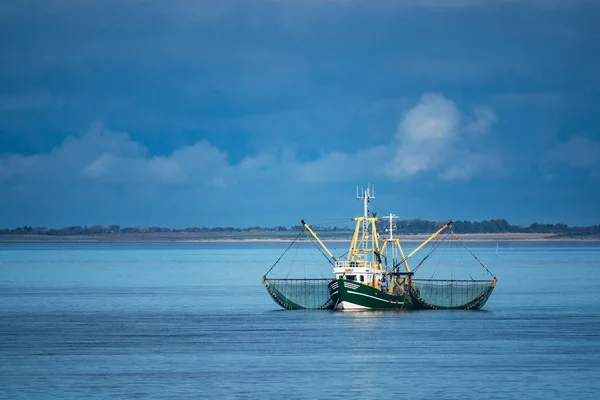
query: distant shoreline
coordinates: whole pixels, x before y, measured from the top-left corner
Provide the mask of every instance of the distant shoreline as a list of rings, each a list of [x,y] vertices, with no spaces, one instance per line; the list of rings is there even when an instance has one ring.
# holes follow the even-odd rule
[[[133,233],[131,234],[67,235],[56,236],[33,234],[8,234],[0,235],[0,243],[289,243],[297,236],[283,237],[272,237],[264,236],[246,237],[242,236],[218,237],[188,233]],[[460,239],[466,242],[600,242],[600,236],[590,236],[570,237],[560,236],[553,234],[523,233],[484,233],[482,234],[456,234]],[[422,242],[430,236],[426,234],[415,234],[413,235],[397,235],[401,242]],[[332,237],[325,235],[321,238],[325,242],[349,242],[352,237],[342,237],[338,236]]]

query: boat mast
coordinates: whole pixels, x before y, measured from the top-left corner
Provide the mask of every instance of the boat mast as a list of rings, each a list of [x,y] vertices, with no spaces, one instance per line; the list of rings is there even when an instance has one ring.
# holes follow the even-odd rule
[[[357,199],[363,200],[364,213],[362,221],[362,248],[367,250],[368,246],[367,242],[368,238],[368,224],[369,226],[368,206],[371,198],[375,198],[374,193],[374,188],[373,190],[373,194],[371,194],[371,189],[369,184],[366,190],[361,188],[361,192],[362,192],[361,196],[358,196],[358,186],[357,189]],[[371,233],[375,236],[375,231]],[[376,240],[376,238],[373,239]]]
[[[393,229],[394,231],[393,223],[394,219],[400,218],[396,215],[391,213],[387,216],[383,218],[389,220],[389,225],[388,229],[389,233],[389,238],[385,239],[384,243],[381,249],[381,251],[384,255],[386,250],[388,251],[388,262],[391,261],[391,265],[395,265],[400,257],[404,260],[405,255],[399,240],[393,236]],[[405,262],[405,268],[407,272],[411,272],[407,262]],[[389,249],[391,246],[391,250]]]
[[[391,213],[385,218],[389,220],[389,229],[388,227],[389,233],[389,239],[388,239],[391,243],[394,239],[393,238],[393,220],[398,218],[398,216],[394,214]]]
[[[365,191],[362,187],[361,190],[361,194],[359,197],[358,192],[358,185],[357,188],[357,199],[362,200],[363,200],[364,210],[364,218],[367,219],[368,217],[368,205],[371,198],[375,198],[374,191],[374,186],[373,188],[373,192],[371,195],[371,189],[370,185],[368,185],[366,190]]]
[[[357,199],[362,200],[363,204],[363,216],[359,217],[353,218],[356,224],[352,240],[348,254],[348,261],[353,262],[363,263],[374,268],[381,269],[381,260],[379,248],[379,244],[376,225],[377,219],[375,215],[369,217],[369,205],[370,199],[375,198],[373,188],[369,185],[366,190],[361,189],[361,194],[359,195],[357,186]]]

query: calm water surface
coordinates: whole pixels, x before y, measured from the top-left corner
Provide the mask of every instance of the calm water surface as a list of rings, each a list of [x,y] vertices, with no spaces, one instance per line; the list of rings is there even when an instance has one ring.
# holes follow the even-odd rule
[[[344,313],[325,311],[281,311],[260,284],[260,278],[288,245],[278,244],[0,244],[0,397],[8,399],[227,398],[400,398],[423,399],[467,398],[600,399],[600,244],[501,244],[496,258],[496,243],[471,246],[498,277],[498,286],[483,311],[436,311]]]

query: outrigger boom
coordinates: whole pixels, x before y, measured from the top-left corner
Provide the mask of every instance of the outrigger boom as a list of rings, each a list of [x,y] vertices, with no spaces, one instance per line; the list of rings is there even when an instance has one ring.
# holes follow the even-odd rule
[[[308,230],[311,234],[317,241],[326,252],[329,256],[334,262],[337,261],[337,260],[325,245],[319,238],[316,234],[304,220],[301,220],[302,226]]]

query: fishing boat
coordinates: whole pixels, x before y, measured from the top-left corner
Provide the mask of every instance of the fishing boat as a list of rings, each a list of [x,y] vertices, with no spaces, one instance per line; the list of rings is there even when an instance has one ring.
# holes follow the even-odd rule
[[[451,221],[444,224],[435,232],[406,255],[398,238],[394,237],[394,220],[399,217],[390,213],[384,220],[369,210],[369,205],[374,196],[372,189],[368,187],[356,196],[363,202],[363,216],[353,218],[355,226],[348,251],[341,257],[335,257],[312,227],[302,219],[303,232],[314,240],[333,268],[333,276],[329,278],[273,278],[268,275],[278,263],[276,262],[262,279],[272,297],[278,304],[287,309],[332,309],[342,311],[386,310],[445,309],[480,309],[486,303],[497,283],[496,278],[483,263],[453,232]],[[492,279],[453,279],[419,278],[414,275],[440,244],[448,240],[458,241],[489,275]],[[429,244],[430,248],[424,258],[411,270],[408,261]],[[381,238],[377,225],[386,220],[388,225],[386,238]]]

